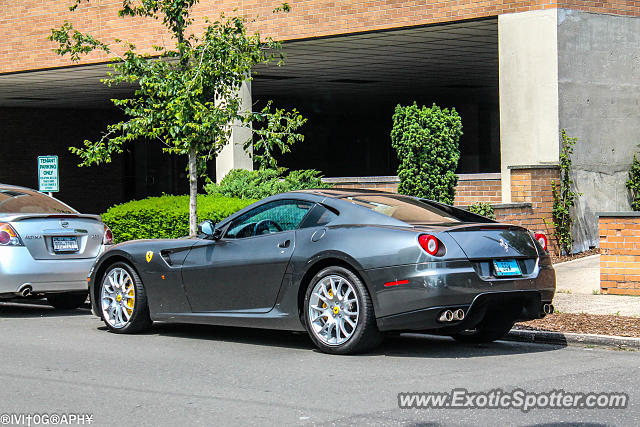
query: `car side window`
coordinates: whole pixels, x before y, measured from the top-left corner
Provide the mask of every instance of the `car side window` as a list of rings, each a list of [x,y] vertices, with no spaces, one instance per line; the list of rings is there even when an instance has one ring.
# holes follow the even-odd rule
[[[311,210],[300,225],[299,228],[306,228],[326,225],[335,219],[340,214],[336,211],[334,212],[325,206],[320,204],[316,204]]]
[[[234,220],[229,227],[224,238],[242,238],[274,233],[296,229],[302,221],[314,204],[310,202],[294,200],[278,200],[260,206],[248,212]]]

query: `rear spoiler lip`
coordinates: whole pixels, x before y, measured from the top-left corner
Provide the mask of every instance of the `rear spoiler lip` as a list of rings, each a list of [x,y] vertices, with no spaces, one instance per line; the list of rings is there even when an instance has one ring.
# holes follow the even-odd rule
[[[98,222],[102,222],[101,215],[85,214],[78,213],[66,214],[40,213],[25,213],[23,214],[12,214],[5,216],[0,216],[0,222],[17,222],[29,219],[50,218],[63,219],[67,218],[72,219],[77,218],[86,219],[90,219],[94,220]]]
[[[461,224],[458,226],[452,226],[445,231],[452,232],[475,231],[502,230],[510,230],[529,231],[526,228],[518,225],[501,223],[470,223],[465,224]]]
[[[495,230],[530,231],[526,228],[518,225],[503,223],[459,223],[451,224],[453,223],[439,224],[420,224],[416,223],[410,225],[418,229],[427,229],[431,228],[439,232],[457,232],[474,231]]]

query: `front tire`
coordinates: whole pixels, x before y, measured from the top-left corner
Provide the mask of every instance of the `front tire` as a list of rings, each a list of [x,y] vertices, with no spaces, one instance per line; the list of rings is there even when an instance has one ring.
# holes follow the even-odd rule
[[[75,309],[80,307],[86,302],[88,294],[86,293],[63,293],[61,294],[51,294],[47,295],[47,302],[51,305],[56,309],[61,310],[66,310]]]
[[[136,272],[129,264],[122,262],[116,262],[108,268],[102,278],[98,295],[100,308],[104,323],[111,332],[118,333],[135,333],[148,329],[152,323],[150,316],[146,294],[142,281]]]
[[[367,289],[360,279],[351,271],[342,267],[334,266],[323,269],[312,278],[306,292],[304,301],[305,325],[312,341],[323,352],[331,354],[352,354],[368,351],[378,346],[383,338],[377,327],[372,301]]]

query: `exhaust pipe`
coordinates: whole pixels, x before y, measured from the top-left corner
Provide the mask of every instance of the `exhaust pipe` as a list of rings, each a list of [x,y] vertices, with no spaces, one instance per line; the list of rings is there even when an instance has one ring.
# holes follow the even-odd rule
[[[450,310],[446,310],[444,311],[443,311],[438,319],[441,322],[450,322],[452,321],[454,317],[454,313]]]
[[[29,285],[25,285],[21,287],[16,294],[19,296],[23,297],[27,297],[31,295],[32,293],[32,287]]]
[[[454,320],[459,321],[463,320],[465,318],[465,314],[464,310],[460,309],[459,309],[454,312],[453,317]]]
[[[553,314],[555,310],[553,305],[551,304],[544,304],[543,306],[543,310],[545,314]]]

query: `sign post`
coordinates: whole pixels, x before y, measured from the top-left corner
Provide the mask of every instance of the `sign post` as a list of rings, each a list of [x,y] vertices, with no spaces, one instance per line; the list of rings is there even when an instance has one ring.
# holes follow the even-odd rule
[[[41,192],[48,192],[51,197],[53,192],[59,192],[59,177],[58,156],[38,156],[38,168],[39,190]]]

